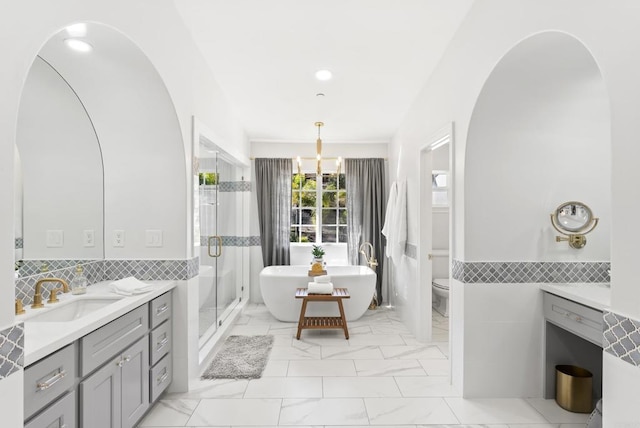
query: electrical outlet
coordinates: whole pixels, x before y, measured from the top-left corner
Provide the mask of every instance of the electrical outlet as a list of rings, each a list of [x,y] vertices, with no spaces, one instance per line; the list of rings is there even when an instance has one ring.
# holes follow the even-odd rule
[[[46,247],[51,248],[63,247],[64,239],[64,235],[63,230],[46,230]]]
[[[95,247],[95,236],[93,228],[88,230],[84,230],[83,233],[83,246],[86,247]]]
[[[114,230],[113,233],[113,247],[124,247],[125,245],[125,234],[124,230]]]
[[[146,247],[161,247],[163,246],[162,241],[162,230],[146,230]]]

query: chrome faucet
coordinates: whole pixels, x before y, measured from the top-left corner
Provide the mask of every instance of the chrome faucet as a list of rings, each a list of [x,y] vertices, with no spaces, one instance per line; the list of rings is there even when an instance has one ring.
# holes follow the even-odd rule
[[[50,282],[59,282],[62,287],[50,291],[50,296],[47,302],[52,303],[58,302],[57,295],[58,292],[62,292],[66,293],[69,292],[69,288],[68,284],[65,280],[58,278],[42,278],[36,282],[34,291],[33,302],[31,308],[35,309],[44,307],[44,304],[42,302],[42,289],[43,283]]]
[[[374,256],[374,249],[371,243],[367,241],[368,242],[365,242],[360,246],[359,251],[364,257],[368,266],[373,270],[375,271],[375,269],[378,265],[378,263]],[[369,250],[369,254],[364,250],[368,248]]]

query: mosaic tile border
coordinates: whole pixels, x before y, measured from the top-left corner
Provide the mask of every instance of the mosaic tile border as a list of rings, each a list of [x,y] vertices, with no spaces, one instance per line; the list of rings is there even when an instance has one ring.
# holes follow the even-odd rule
[[[0,332],[0,380],[25,367],[24,366],[24,323],[19,323]]]
[[[452,265],[452,274],[453,278],[464,283],[609,283],[609,276],[610,262],[466,262],[454,259]]]
[[[16,278],[15,287],[15,298],[22,300],[23,304],[27,305],[32,303],[32,299],[36,282],[42,278],[53,277],[63,279],[69,283],[75,275],[75,268],[77,264],[83,265],[84,274],[87,278],[90,285],[104,280],[103,261],[83,261],[77,261],[73,264],[67,263],[64,267],[56,269],[51,269],[45,272],[40,272],[39,269],[37,274],[22,276]],[[43,299],[49,298],[49,290],[50,286],[44,286],[42,292]],[[56,287],[60,286],[57,283]]]
[[[133,276],[140,280],[187,280],[197,275],[198,270],[197,266],[198,262],[198,257],[190,259],[166,260],[104,260],[104,280],[116,280],[128,277]]]
[[[405,245],[405,255],[410,258],[415,259],[417,259],[417,246],[413,244],[407,243]]]
[[[603,347],[605,351],[612,355],[621,359],[626,362],[635,366],[640,366],[640,321],[636,320],[611,312],[605,311],[603,315],[604,325],[604,332]]]
[[[223,192],[251,192],[251,182],[245,181],[232,181],[228,182],[220,182],[218,185],[218,191]]]
[[[260,246],[260,236],[222,236],[222,245],[225,246],[247,247],[254,246]],[[208,236],[200,236],[200,246],[204,247],[208,245]]]
[[[40,279],[50,277],[61,278],[69,283],[75,275],[75,266],[80,263],[84,269],[84,273],[91,285],[101,281],[121,279],[132,275],[141,280],[188,280],[198,275],[199,269],[199,256],[190,259],[168,260],[122,260],[76,261],[56,261],[63,267],[31,275],[17,277],[15,284],[15,297],[22,300],[24,305],[31,304],[36,282]],[[47,299],[49,295],[48,287],[43,287],[43,299]]]
[[[222,181],[215,185],[200,185],[200,190],[211,191],[215,191],[228,193],[231,192],[251,192],[251,182],[247,181]]]
[[[23,238],[15,238],[15,249],[22,249],[23,247],[24,242]]]

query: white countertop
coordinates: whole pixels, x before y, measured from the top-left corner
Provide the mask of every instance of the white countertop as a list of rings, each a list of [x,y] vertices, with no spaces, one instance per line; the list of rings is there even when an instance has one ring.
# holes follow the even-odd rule
[[[610,307],[611,297],[611,292],[609,284],[601,283],[586,283],[556,284],[546,283],[539,286],[542,290],[595,309],[602,311]]]
[[[24,364],[27,366],[84,336],[89,333],[172,289],[176,286],[176,281],[143,281],[153,286],[153,291],[133,296],[118,296],[110,291],[109,284],[113,281],[104,281],[89,286],[85,295],[75,296],[68,293],[59,295],[60,302],[67,301],[73,299],[106,296],[113,298],[122,297],[122,298],[79,319],[67,322],[29,322],[29,317],[38,314],[55,309],[55,304],[45,304],[45,308],[37,309],[25,307],[26,313],[15,317],[15,323],[24,322],[25,338],[25,347]]]

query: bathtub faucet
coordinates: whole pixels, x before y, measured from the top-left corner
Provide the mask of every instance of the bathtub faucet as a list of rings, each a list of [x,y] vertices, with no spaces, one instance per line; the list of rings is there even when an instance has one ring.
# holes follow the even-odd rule
[[[360,246],[359,251],[365,258],[367,264],[371,269],[375,271],[376,266],[378,266],[378,263],[374,256],[374,249],[371,243],[369,242],[365,242]],[[369,250],[369,254],[364,250],[368,248]]]

